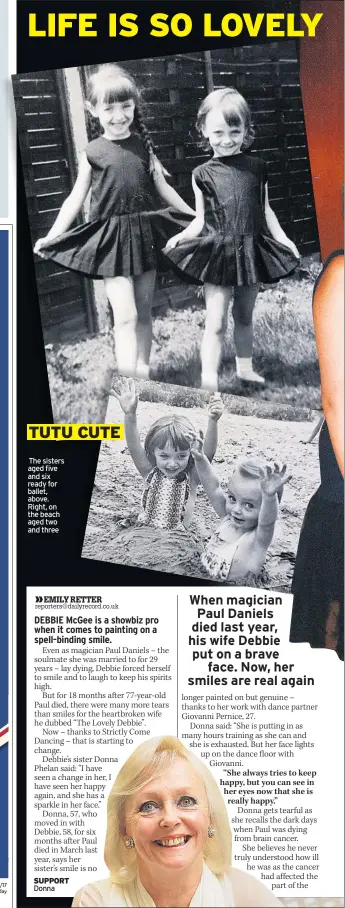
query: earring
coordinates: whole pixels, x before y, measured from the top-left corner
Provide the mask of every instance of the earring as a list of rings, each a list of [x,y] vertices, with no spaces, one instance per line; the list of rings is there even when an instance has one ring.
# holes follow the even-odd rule
[[[213,827],[209,827],[208,830],[208,837],[211,838],[215,836],[215,829]]]
[[[128,836],[125,840],[125,846],[128,848],[133,848],[135,847],[133,838],[130,836]]]

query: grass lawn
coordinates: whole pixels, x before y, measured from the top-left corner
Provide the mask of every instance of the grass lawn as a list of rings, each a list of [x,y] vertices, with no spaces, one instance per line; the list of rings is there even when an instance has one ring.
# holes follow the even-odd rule
[[[241,414],[251,414],[291,420],[309,419],[311,410],[320,409],[319,375],[312,318],[312,289],[320,266],[312,262],[300,271],[299,278],[292,278],[277,286],[263,289],[258,298],[254,318],[254,365],[267,378],[265,387],[249,388],[238,381],[234,372],[235,356],[231,315],[224,347],[223,363],[220,379],[220,390],[238,396],[232,411]],[[104,422],[110,387],[115,366],[112,328],[104,333],[75,343],[47,346],[46,353],[54,420],[61,423],[76,422]],[[181,308],[166,306],[154,310],[153,342],[150,378],[156,380],[197,388],[200,384],[200,360],[199,353],[205,315],[203,300],[194,296],[190,304]]]

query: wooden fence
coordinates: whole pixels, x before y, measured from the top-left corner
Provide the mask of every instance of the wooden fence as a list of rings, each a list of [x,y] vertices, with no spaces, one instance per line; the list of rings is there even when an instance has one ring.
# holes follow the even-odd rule
[[[75,156],[72,147],[68,116],[64,102],[64,80],[59,72],[53,70],[13,76],[13,85],[20,143],[20,151],[32,244],[49,230],[64,200],[69,193],[76,175]],[[35,268],[42,324],[45,342],[65,340],[87,335],[96,329],[96,324],[92,286],[75,272],[69,272],[53,262],[35,258]]]

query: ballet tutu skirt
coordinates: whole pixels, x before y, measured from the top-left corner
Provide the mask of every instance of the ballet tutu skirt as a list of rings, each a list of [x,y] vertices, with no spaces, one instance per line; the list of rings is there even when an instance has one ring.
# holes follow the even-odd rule
[[[102,136],[90,142],[85,150],[92,171],[90,212],[88,221],[67,231],[44,244],[41,251],[44,257],[52,260],[68,269],[94,279],[118,276],[138,276],[145,272],[168,264],[161,254],[161,250],[170,237],[186,227],[191,221],[191,216],[178,212],[171,207],[161,208],[149,167],[149,155],[139,135],[131,134],[127,139],[111,141]]]
[[[222,286],[248,286],[258,283],[274,283],[294,272],[300,261],[289,248],[274,239],[269,232],[265,218],[265,188],[267,181],[267,171],[265,163],[250,154],[240,154],[213,159],[195,168],[193,175],[196,183],[203,193],[205,208],[205,226],[201,235],[178,245],[173,249],[164,252],[173,268],[189,283],[209,283]]]

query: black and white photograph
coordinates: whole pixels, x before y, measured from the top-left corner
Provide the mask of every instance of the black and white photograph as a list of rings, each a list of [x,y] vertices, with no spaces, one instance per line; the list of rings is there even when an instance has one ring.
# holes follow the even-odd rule
[[[320,406],[319,375],[312,320],[312,287],[320,268],[320,251],[300,82],[297,41],[283,40],[190,53],[15,75],[13,81],[20,148],[54,421],[61,422],[103,422],[114,373],[264,401],[316,408]]]
[[[107,423],[124,422],[125,440],[101,444],[82,552],[82,557],[219,582],[236,586],[246,585],[290,592],[299,536],[308,501],[319,485],[319,470],[317,438],[320,420],[315,413],[274,407],[244,398],[173,385],[117,376],[109,398]]]

